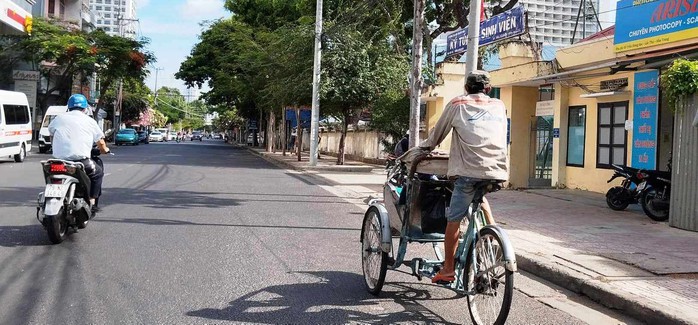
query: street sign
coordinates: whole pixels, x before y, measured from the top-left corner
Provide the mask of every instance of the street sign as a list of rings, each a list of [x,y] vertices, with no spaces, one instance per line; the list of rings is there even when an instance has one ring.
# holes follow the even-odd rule
[[[257,130],[258,128],[257,124],[257,120],[248,120],[248,130]]]
[[[499,14],[481,22],[480,27],[480,36],[479,43],[480,47],[502,40],[524,34],[526,29],[525,11],[522,6],[518,6],[503,13]],[[465,52],[467,48],[467,42],[468,28],[466,27],[447,36],[447,47],[446,56]]]

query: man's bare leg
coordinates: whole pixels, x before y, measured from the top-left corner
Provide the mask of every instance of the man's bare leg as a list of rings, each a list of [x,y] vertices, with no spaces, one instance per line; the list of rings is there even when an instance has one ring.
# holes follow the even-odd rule
[[[496,223],[490,206],[486,198],[483,197],[483,202],[481,205],[481,207],[485,216],[486,220],[489,225],[496,225]]]
[[[445,240],[444,245],[445,255],[444,267],[438,272],[443,276],[455,276],[455,270],[454,259],[456,250],[458,245],[458,241],[460,233],[460,222],[448,222],[445,233]]]

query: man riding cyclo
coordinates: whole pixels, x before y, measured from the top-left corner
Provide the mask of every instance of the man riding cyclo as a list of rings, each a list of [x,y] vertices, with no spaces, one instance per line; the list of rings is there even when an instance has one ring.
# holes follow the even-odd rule
[[[85,171],[91,181],[90,192],[90,206],[94,215],[99,209],[96,203],[101,193],[101,187],[104,174],[102,168],[91,159],[92,146],[96,143],[101,153],[106,154],[110,152],[104,140],[104,133],[93,118],[88,116],[89,110],[88,102],[85,96],[80,94],[73,94],[68,101],[68,112],[57,116],[50,124],[48,128],[52,137],[53,151],[53,157],[57,159],[80,162],[84,165]]]
[[[420,150],[431,151],[443,141],[453,129],[448,167],[448,177],[454,181],[454,187],[447,219],[444,248],[446,257],[443,267],[432,280],[433,283],[453,282],[455,278],[455,254],[459,241],[461,221],[466,217],[470,205],[475,195],[475,183],[486,180],[508,181],[507,132],[507,124],[506,109],[502,101],[487,96],[491,89],[488,72],[476,70],[468,74],[465,89],[467,94],[456,97],[450,101],[427,139],[419,145]],[[486,199],[483,198],[482,209],[489,224],[495,224],[491,209]]]

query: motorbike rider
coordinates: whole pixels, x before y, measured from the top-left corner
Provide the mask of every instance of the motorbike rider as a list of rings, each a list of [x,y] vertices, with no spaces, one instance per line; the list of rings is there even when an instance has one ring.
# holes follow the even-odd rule
[[[427,139],[419,145],[420,149],[431,151],[444,140],[453,129],[448,168],[448,177],[455,180],[451,199],[445,238],[445,259],[444,266],[431,282],[453,282],[455,277],[454,258],[460,231],[460,224],[467,214],[475,193],[474,184],[484,180],[508,180],[507,141],[507,124],[506,109],[502,101],[487,96],[491,89],[488,72],[476,70],[468,74],[465,86],[467,94],[459,96],[451,100]],[[488,223],[495,224],[488,202],[483,198],[482,208]]]
[[[91,159],[91,151],[95,143],[102,154],[106,154],[110,152],[104,139],[104,133],[93,118],[89,116],[89,107],[88,102],[85,96],[81,94],[73,94],[68,101],[68,112],[57,116],[50,124],[48,129],[52,137],[53,157],[59,159],[80,162],[84,165],[86,173],[91,180],[90,193],[90,205],[93,213],[97,213],[99,209],[96,202],[101,192],[102,181],[104,174],[102,168]]]

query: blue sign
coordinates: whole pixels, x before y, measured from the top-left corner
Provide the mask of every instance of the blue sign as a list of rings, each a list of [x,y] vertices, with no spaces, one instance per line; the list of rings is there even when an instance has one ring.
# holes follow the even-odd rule
[[[633,128],[632,158],[631,163],[632,167],[636,168],[653,170],[656,169],[658,113],[659,87],[659,75],[657,69],[652,71],[640,72],[635,73],[634,87]]]
[[[301,128],[306,128],[310,127],[311,119],[311,110],[303,109],[300,112]],[[296,110],[293,108],[286,108],[286,121],[290,123],[291,127],[297,127],[296,116]]]
[[[614,37],[615,51],[620,52],[634,50],[698,37],[698,0],[656,0],[652,1],[644,0],[620,0],[617,4],[615,33]]]
[[[258,129],[257,124],[257,120],[253,120],[252,119],[248,120],[248,130],[256,130]]]
[[[553,128],[553,138],[559,138],[560,136],[560,129],[558,128]]]
[[[497,41],[524,34],[526,29],[525,22],[525,12],[523,6],[518,6],[505,12],[492,17],[480,23],[480,36],[479,41],[480,46],[488,45]],[[447,36],[447,48],[446,55],[448,56],[466,51],[467,47],[467,42],[468,28],[466,27]]]

